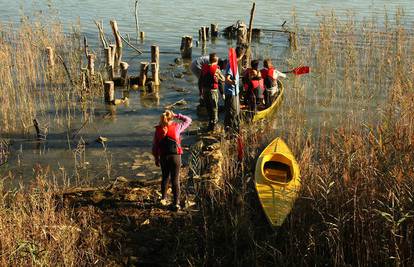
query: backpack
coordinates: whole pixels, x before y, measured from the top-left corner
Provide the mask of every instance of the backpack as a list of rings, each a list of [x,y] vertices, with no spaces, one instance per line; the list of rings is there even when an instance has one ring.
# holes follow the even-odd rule
[[[162,148],[163,152],[167,155],[168,155],[178,154],[178,145],[176,141],[170,137],[166,135],[163,139],[160,140],[160,143],[159,143]]]

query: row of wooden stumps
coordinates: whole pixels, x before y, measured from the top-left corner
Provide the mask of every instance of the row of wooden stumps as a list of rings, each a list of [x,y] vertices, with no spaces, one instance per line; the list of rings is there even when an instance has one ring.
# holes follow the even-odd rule
[[[148,85],[152,89],[160,85],[159,68],[160,64],[159,55],[159,47],[155,45],[151,46],[151,62],[140,62],[140,71],[139,76],[128,76],[128,71],[129,65],[126,61],[121,61],[122,53],[122,39],[120,35],[116,21],[111,21],[111,25],[112,31],[115,37],[115,44],[111,44],[104,48],[107,73],[107,78],[104,83],[104,97],[105,103],[111,104],[115,103],[115,86],[121,86],[125,87],[131,84],[137,86],[144,86]],[[140,37],[142,41],[145,37],[145,32],[140,32]],[[148,78],[148,70],[151,69],[152,75],[151,79]]]

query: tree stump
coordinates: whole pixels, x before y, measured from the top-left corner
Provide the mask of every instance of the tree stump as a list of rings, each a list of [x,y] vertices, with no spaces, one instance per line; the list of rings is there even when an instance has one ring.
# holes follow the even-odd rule
[[[237,44],[238,46],[243,45],[247,45],[248,41],[247,26],[243,23],[241,23],[238,28],[237,31]]]
[[[156,86],[160,84],[159,75],[159,67],[158,63],[152,62],[151,64],[152,80],[154,85]]]
[[[145,86],[146,81],[147,77],[148,65],[150,64],[147,62],[141,62],[140,65],[141,66],[139,78],[140,84],[138,85]]]
[[[218,37],[219,32],[218,31],[218,24],[211,24],[211,37],[215,38]]]
[[[114,82],[112,81],[105,81],[104,86],[104,95],[105,103],[111,104],[114,103],[115,99],[115,95]]]
[[[192,45],[193,47],[192,40],[193,42],[192,36],[183,36],[181,40],[181,48],[180,46],[181,55],[183,59],[191,59],[192,57]]]
[[[128,84],[128,68],[129,66],[127,62],[122,62],[120,63],[121,73],[121,83],[124,87],[125,86]]]
[[[110,22],[114,37],[115,37],[116,48],[115,50],[116,52],[115,54],[114,67],[116,71],[119,68],[122,57],[122,48],[123,46],[121,37],[119,32],[117,23],[115,20],[111,20]]]

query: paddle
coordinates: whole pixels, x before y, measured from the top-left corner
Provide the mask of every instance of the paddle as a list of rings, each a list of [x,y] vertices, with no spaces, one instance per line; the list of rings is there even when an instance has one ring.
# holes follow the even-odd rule
[[[288,73],[294,73],[292,74],[297,75],[308,74],[310,71],[310,67],[308,66],[300,66],[302,67],[298,67],[292,70],[283,72],[283,73],[287,74]]]

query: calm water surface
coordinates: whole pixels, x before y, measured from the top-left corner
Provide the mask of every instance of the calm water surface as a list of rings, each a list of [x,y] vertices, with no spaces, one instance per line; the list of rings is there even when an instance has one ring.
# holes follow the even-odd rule
[[[82,155],[82,173],[93,181],[104,180],[107,175],[107,165],[111,164],[112,178],[121,175],[140,178],[144,175],[159,175],[153,165],[149,154],[151,146],[153,127],[158,122],[158,116],[165,106],[183,98],[189,104],[178,111],[192,116],[196,120],[197,90],[196,81],[184,67],[174,67],[170,65],[178,55],[170,54],[161,54],[161,75],[165,79],[160,89],[159,99],[143,95],[139,92],[130,92],[130,105],[117,106],[116,118],[106,120],[105,115],[110,111],[101,103],[97,104],[94,122],[83,128],[78,134],[86,141],[86,153]],[[139,22],[141,29],[146,32],[146,41],[137,45],[140,49],[148,51],[151,44],[158,44],[161,51],[178,52],[182,35],[196,35],[197,29],[201,26],[217,23],[222,27],[230,25],[239,20],[248,21],[252,1],[227,1],[141,0],[139,4]],[[57,17],[64,23],[66,31],[70,31],[71,25],[80,21],[82,34],[88,36],[91,48],[99,53],[101,49],[98,42],[96,26],[92,20],[103,20],[106,33],[110,36],[109,19],[117,19],[121,33],[135,37],[134,1],[128,0],[98,1],[94,0],[16,1],[0,0],[0,21],[17,23],[22,16],[32,17],[41,15]],[[332,0],[292,1],[257,0],[255,27],[270,29],[279,29],[282,22],[287,21],[287,26],[292,25],[292,13],[296,13],[297,23],[304,28],[316,28],[320,14],[329,14],[333,9],[341,19],[354,12],[357,20],[374,17],[383,18],[386,11],[392,16],[398,8],[403,8],[406,16],[405,23],[412,24],[414,17],[414,5],[412,0],[388,1],[384,0],[358,1],[353,0],[343,1]],[[12,156],[9,164],[0,168],[2,172],[12,169],[19,172],[25,176],[29,176],[35,163],[49,165],[56,174],[72,176],[76,157],[81,156],[70,151],[77,143],[69,142],[66,130],[52,127],[47,142],[40,144],[31,141],[26,137],[13,137]],[[264,54],[276,59],[276,64],[282,68],[287,65],[283,59],[289,51],[286,37],[278,35],[266,35],[256,47]],[[145,53],[138,57],[126,47],[124,59],[130,64],[130,73],[137,73],[140,61],[148,60],[149,54]],[[225,57],[227,48],[231,43],[224,39],[220,39],[215,42],[208,42],[206,53],[214,51]],[[98,143],[94,141],[100,135],[109,138],[106,150]],[[200,48],[193,48],[193,58],[203,53]],[[74,128],[82,126],[79,114],[74,122]],[[192,144],[194,137],[186,137],[184,145]],[[134,167],[134,163],[144,163],[144,167]],[[195,121],[191,129],[199,127],[199,122]],[[173,76],[184,73],[184,77],[178,79]],[[121,97],[122,91],[117,91],[117,96]],[[316,117],[321,110],[314,110]],[[342,112],[338,110],[326,112]]]

